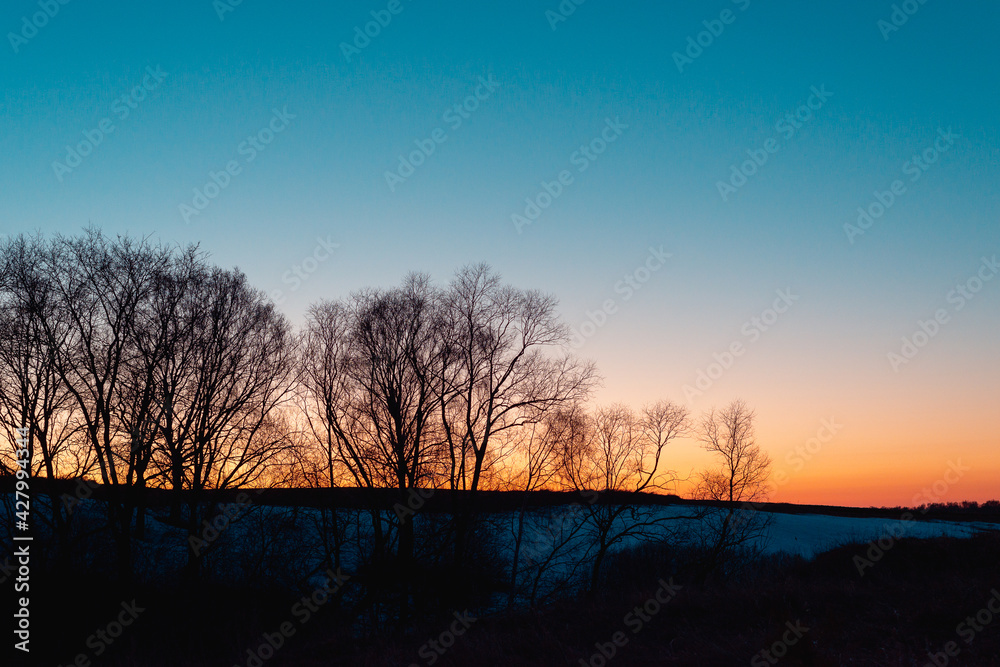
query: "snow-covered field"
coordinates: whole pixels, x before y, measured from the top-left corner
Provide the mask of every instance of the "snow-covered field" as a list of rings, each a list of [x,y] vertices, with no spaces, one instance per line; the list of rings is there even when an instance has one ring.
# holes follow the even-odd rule
[[[248,575],[290,586],[301,585],[307,572],[316,572],[328,553],[323,545],[321,511],[309,508],[257,507],[221,529],[207,551],[212,571],[221,578],[245,579]],[[760,546],[768,553],[785,553],[809,558],[843,544],[904,537],[927,538],[942,536],[966,538],[981,530],[999,530],[999,524],[966,523],[843,517],[826,515],[774,513],[767,537]],[[137,575],[154,579],[182,569],[187,559],[188,537],[185,530],[165,523],[166,510],[151,510],[145,538],[135,542],[134,556]],[[528,516],[521,552],[521,566],[529,568],[543,561],[583,515],[579,510],[568,506],[539,509]],[[347,528],[341,565],[349,572],[357,562],[356,546],[371,530],[365,513],[340,511],[337,516]],[[507,558],[513,547],[517,515],[509,512],[492,514],[497,552]],[[674,505],[641,509],[664,521],[663,533],[680,525],[693,525],[689,518],[698,508]],[[106,521],[103,503],[86,499],[76,507],[74,519],[83,534]],[[561,549],[559,563],[552,563],[553,574],[563,570],[571,564],[586,559],[590,543],[585,532]],[[113,562],[109,540],[97,537],[79,543],[78,561]],[[613,551],[639,544],[639,538],[629,538],[614,546]],[[417,525],[429,519],[417,514]]]
[[[845,544],[863,543],[884,538],[930,538],[943,536],[967,538],[982,530],[1000,530],[1000,525],[974,522],[953,522],[874,518],[847,517],[817,514],[788,514],[775,512],[770,514],[771,524],[766,537],[760,545],[765,553],[785,553],[811,559],[816,555]],[[653,508],[653,512],[662,519],[678,518],[691,515],[702,508],[692,506],[675,506]],[[569,512],[569,508],[555,508],[553,512]],[[635,544],[638,540],[626,540],[625,547]]]
[[[928,538],[944,536],[966,538],[983,529],[1000,529],[1000,525],[995,524],[891,520],[880,518],[860,518],[810,514],[787,514],[775,513],[766,548],[769,552],[783,552],[808,558],[846,543],[863,543],[889,537],[901,537]]]

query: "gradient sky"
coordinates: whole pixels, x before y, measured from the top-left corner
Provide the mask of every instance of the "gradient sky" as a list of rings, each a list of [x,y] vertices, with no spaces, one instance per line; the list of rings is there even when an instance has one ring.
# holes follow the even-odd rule
[[[261,289],[282,291],[281,307],[297,324],[309,303],[369,285],[391,285],[411,270],[427,271],[443,282],[466,262],[488,261],[513,284],[555,293],[567,322],[578,328],[610,298],[615,310],[577,352],[597,361],[606,381],[596,400],[638,404],[664,397],[689,404],[696,413],[742,396],[758,411],[758,438],[785,476],[772,498],[780,501],[855,505],[912,504],[925,488],[940,501],[1000,497],[1000,278],[989,282],[960,309],[952,290],[978,275],[983,259],[1000,255],[998,93],[1000,7],[990,3],[928,1],[891,33],[892,1],[790,2],[615,3],[591,0],[551,27],[559,2],[399,2],[389,24],[348,60],[341,46],[390,2],[331,3],[183,0],[164,6],[130,2],[68,2],[39,29],[0,47],[0,232],[77,232],[90,222],[111,233],[152,234],[167,242],[200,242],[219,264],[240,266]],[[511,218],[565,169],[574,179],[532,225],[516,230]],[[447,139],[393,192],[384,175],[439,127]],[[232,160],[241,172],[189,223],[178,209]],[[844,227],[898,178],[906,190],[851,244]],[[941,308],[948,319],[913,359],[894,370],[887,358]],[[717,183],[775,138],[778,150],[724,202]],[[61,181],[52,166],[105,120],[115,129]],[[673,256],[630,297],[615,286],[661,247]],[[246,141],[284,108],[296,117],[250,163]],[[581,173],[579,148],[600,136],[609,118],[628,127]],[[39,3],[11,0],[0,9],[2,32],[20,34]],[[778,122],[807,102],[813,86],[833,93],[791,136]],[[319,238],[340,245],[296,290],[289,272],[315,253]],[[475,92],[481,76],[498,84],[456,128],[447,111]],[[911,161],[950,128],[957,137],[914,182]],[[754,340],[754,323],[786,288],[798,299]],[[685,474],[707,461],[693,440],[676,445],[671,464]],[[700,54],[679,71],[674,55],[719,26]],[[744,350],[722,374],[709,366],[736,341]],[[152,88],[122,117],[122,100],[145,78]],[[686,391],[702,371],[720,376],[698,397]],[[149,68],[167,73],[159,84],[144,74]],[[811,452],[793,453],[818,435]]]

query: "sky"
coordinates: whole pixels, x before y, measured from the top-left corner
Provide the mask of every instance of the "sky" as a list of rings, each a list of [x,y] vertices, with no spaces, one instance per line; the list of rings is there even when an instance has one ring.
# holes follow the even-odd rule
[[[605,380],[594,401],[636,405],[665,398],[687,405],[695,416],[740,397],[757,410],[757,441],[774,459],[774,501],[822,504],[901,505],[1000,498],[1000,308],[1000,219],[997,31],[1000,7],[990,3],[879,0],[821,3],[722,0],[694,3],[572,1],[482,3],[403,0],[344,3],[184,0],[166,5],[9,0],[0,9],[0,183],[0,233],[77,233],[88,224],[172,243],[198,243],[222,266],[238,266],[298,324],[309,304],[369,286],[391,286],[411,271],[426,271],[443,283],[465,263],[487,261],[513,285],[553,293],[575,334],[571,352],[596,362]],[[710,462],[693,438],[673,446],[671,464],[683,478]]]

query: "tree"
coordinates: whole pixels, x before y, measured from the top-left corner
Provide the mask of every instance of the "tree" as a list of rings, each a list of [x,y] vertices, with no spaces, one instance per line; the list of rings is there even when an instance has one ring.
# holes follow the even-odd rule
[[[587,418],[582,437],[569,440],[564,455],[565,478],[570,486],[578,491],[593,490],[604,494],[602,501],[586,505],[587,531],[592,540],[588,553],[592,562],[589,586],[592,593],[598,584],[602,564],[611,548],[632,538],[662,538],[667,527],[680,517],[664,516],[654,507],[639,503],[630,503],[628,495],[655,490],[668,490],[677,478],[674,472],[663,468],[663,453],[668,445],[689,431],[689,416],[686,408],[667,401],[661,401],[643,408],[639,415],[623,404],[600,408]]]
[[[131,543],[132,497],[127,488],[135,472],[135,458],[131,456],[129,443],[122,444],[120,415],[116,412],[127,391],[127,370],[136,353],[133,325],[137,316],[169,262],[171,251],[142,240],[120,237],[113,241],[95,229],[88,229],[81,238],[55,237],[44,249],[33,279],[47,283],[43,293],[51,295],[51,306],[39,320],[41,334],[50,352],[50,362],[71,396],[80,419],[86,443],[94,453],[103,483],[111,489],[108,501],[109,524],[116,547],[119,575],[126,580],[131,579]]]
[[[54,479],[60,474],[74,475],[83,472],[75,466],[60,470],[60,461],[71,465],[69,458],[60,456],[69,449],[74,431],[73,407],[67,387],[63,384],[51,362],[53,353],[41,327],[42,320],[51,319],[52,297],[47,281],[39,279],[38,265],[43,246],[41,238],[20,236],[12,239],[0,247],[0,421],[9,440],[13,443],[17,438],[16,429],[23,426],[28,429],[28,448],[32,455],[32,476],[43,474]]]
[[[324,302],[310,308],[304,335],[301,378],[306,391],[305,414],[310,429],[327,451],[328,479],[338,479],[337,466],[345,470],[356,485],[371,488],[395,488],[403,491],[431,481],[433,471],[431,466],[439,398],[434,386],[440,376],[441,338],[437,327],[436,294],[425,275],[410,275],[401,287],[387,291],[369,290],[354,294],[348,303]]]
[[[94,461],[86,449],[78,447],[74,440],[77,433],[77,422],[71,395],[51,362],[54,351],[42,328],[42,321],[52,319],[53,300],[50,286],[38,269],[45,243],[40,237],[21,236],[7,241],[0,249],[0,422],[9,442],[15,443],[19,437],[18,428],[25,428],[31,476],[43,475],[53,480],[60,476],[81,476]],[[57,502],[54,493],[47,497],[50,512],[34,512],[41,521],[50,522],[57,541],[56,558],[65,564],[70,556],[69,523],[72,508]],[[5,471],[12,471],[16,465],[15,447],[0,456],[0,464]],[[42,498],[36,494],[31,499],[33,507],[40,509]],[[67,333],[65,327],[60,327],[56,343]]]
[[[149,295],[136,310],[130,329],[136,354],[131,355],[123,373],[124,388],[117,406],[123,437],[129,445],[127,486],[136,491],[136,532],[140,537],[144,534],[145,520],[144,492],[148,481],[147,472],[159,448],[164,446],[165,419],[174,403],[169,400],[173,369],[184,366],[191,359],[182,353],[184,341],[194,339],[197,323],[184,317],[184,306],[193,296],[200,300],[203,296],[196,288],[205,270],[205,258],[194,245],[182,253],[172,254],[164,270],[159,273]],[[175,482],[175,488],[183,486]]]
[[[740,550],[758,551],[770,525],[771,515],[755,510],[754,504],[766,500],[771,461],[768,455],[756,444],[754,429],[755,412],[742,400],[735,400],[722,410],[712,410],[701,419],[699,437],[705,449],[714,455],[719,462],[717,467],[702,472],[695,493],[697,499],[712,501],[719,504],[705,509],[702,519],[702,541],[707,550],[706,573],[724,565]]]
[[[562,441],[572,427],[572,415],[578,409],[572,408],[564,412],[556,411],[547,415],[543,422],[529,425],[515,435],[513,451],[507,453],[508,464],[505,469],[512,477],[505,485],[508,490],[522,492],[522,503],[513,518],[511,529],[512,536],[510,586],[508,594],[508,605],[513,606],[520,585],[522,547],[526,539],[528,505],[533,494],[553,483],[560,472]],[[515,459],[514,463],[509,462],[511,458]]]
[[[184,251],[125,236],[112,239],[91,228],[79,237],[21,238],[3,248],[1,296],[8,308],[0,318],[0,374],[6,379],[0,393],[0,410],[7,410],[5,422],[27,425],[50,477],[56,477],[60,453],[69,464],[94,462],[107,492],[105,500],[121,578],[130,579],[133,516],[138,509],[136,528],[142,530],[144,489],[150,479],[169,478],[176,489],[190,491],[192,533],[198,529],[202,491],[250,485],[265,478],[269,466],[290,443],[280,410],[293,382],[291,327],[261,292],[250,287],[242,273],[211,268],[194,245]],[[78,464],[71,472],[83,473]]]
[[[162,368],[156,374],[162,413],[158,419],[160,468],[168,470],[176,491],[188,491],[188,528],[192,538],[200,533],[203,520],[211,520],[216,509],[214,502],[203,516],[202,504],[214,491],[267,483],[269,469],[293,443],[282,410],[289,399],[295,379],[294,344],[289,324],[262,292],[250,286],[243,272],[213,268],[203,272],[184,272],[183,277],[190,291],[187,298],[177,299],[179,319],[186,327],[179,338],[169,333],[173,327],[164,327],[168,344]],[[196,542],[189,542],[188,576],[197,576],[203,554]]]
[[[453,496],[456,523],[455,560],[462,562],[475,512],[475,500],[495,437],[508,430],[539,422],[549,411],[584,400],[597,380],[594,366],[554,352],[568,341],[568,329],[557,317],[555,298],[536,291],[522,290],[503,284],[500,276],[483,263],[460,269],[443,296],[443,316],[445,324],[445,363],[442,368],[441,391],[441,419],[449,464],[448,477]]]
[[[305,391],[305,416],[310,429],[325,449],[329,481],[339,478],[344,470],[358,487],[396,489],[396,512],[370,511],[373,541],[370,557],[373,590],[389,588],[393,582],[398,582],[400,620],[409,614],[409,587],[413,584],[415,536],[409,501],[416,489],[433,484],[440,442],[438,420],[441,393],[434,387],[441,379],[443,340],[440,329],[439,295],[427,276],[412,273],[398,289],[366,290],[352,295],[348,302],[325,302],[310,308],[303,344],[301,375]],[[389,554],[393,533],[395,537],[395,554]]]

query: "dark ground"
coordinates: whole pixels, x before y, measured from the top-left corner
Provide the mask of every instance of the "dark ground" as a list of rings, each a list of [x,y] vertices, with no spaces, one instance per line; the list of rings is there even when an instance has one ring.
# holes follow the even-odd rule
[[[841,547],[810,562],[786,557],[769,558],[742,575],[702,580],[685,567],[686,557],[659,545],[620,555],[609,566],[602,590],[597,595],[564,601],[538,610],[501,613],[460,624],[453,615],[415,619],[405,637],[394,633],[366,640],[351,639],[347,614],[334,602],[318,609],[263,665],[465,666],[648,665],[1000,665],[1000,615],[986,609],[995,594],[994,609],[1000,610],[1000,533],[985,533],[971,539],[902,540],[893,544],[860,576],[855,557],[864,557],[869,545]],[[2,664],[70,665],[81,652],[93,665],[248,666],[247,650],[257,648],[286,621],[296,620],[291,611],[296,599],[285,594],[206,587],[124,591],[107,582],[79,576],[65,580],[33,578],[33,661]],[[102,639],[87,639],[122,613],[122,601],[134,599],[145,611],[97,658]],[[643,620],[634,608],[650,601],[669,578],[683,588],[667,604],[650,604]]]

